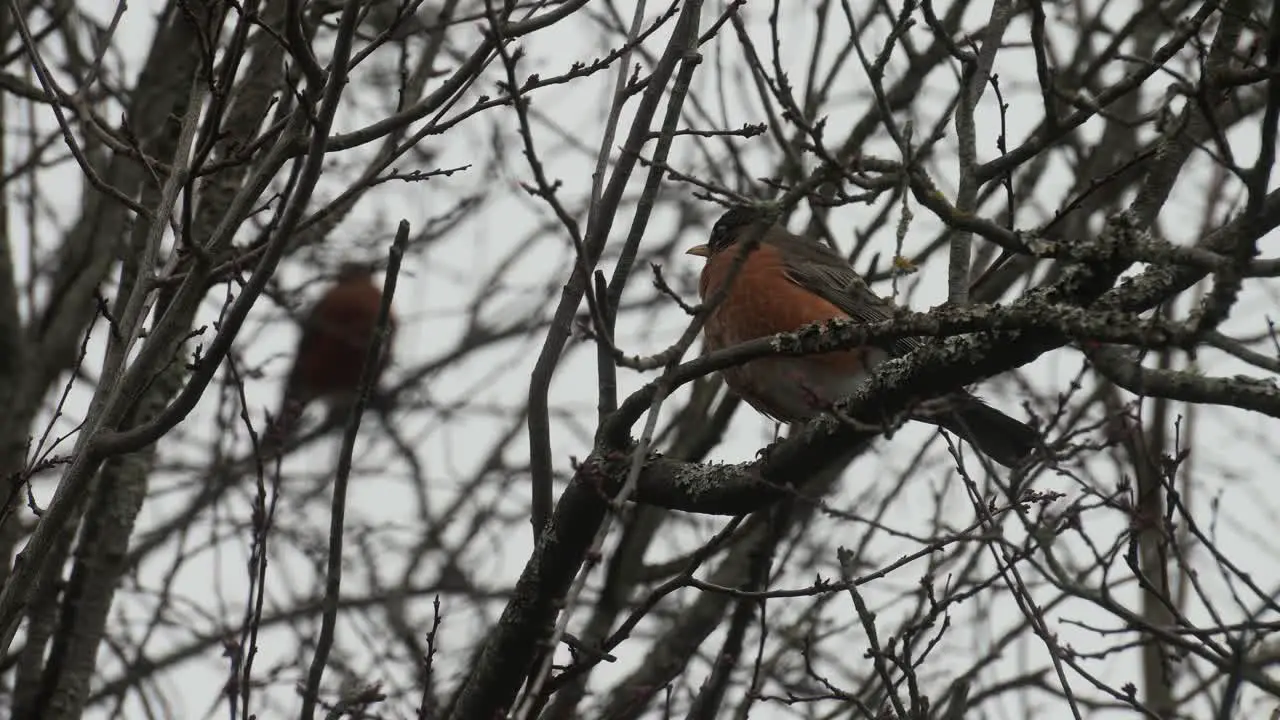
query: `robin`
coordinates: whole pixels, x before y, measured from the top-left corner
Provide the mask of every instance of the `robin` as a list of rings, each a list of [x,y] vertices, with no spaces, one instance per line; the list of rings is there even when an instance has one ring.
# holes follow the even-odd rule
[[[306,407],[315,400],[325,401],[331,414],[347,412],[356,399],[360,379],[369,345],[376,340],[377,323],[382,297],[381,289],[374,283],[370,266],[358,263],[346,263],[340,268],[335,284],[319,299],[302,324],[302,332],[292,369],[287,380],[278,412],[266,435],[267,448],[275,449],[290,439]],[[394,316],[389,319],[387,338],[378,359],[376,383],[389,363],[396,324]]]
[[[713,226],[709,243],[688,248],[687,253],[707,258],[700,279],[700,295],[706,303],[727,280],[746,243],[752,243],[721,301],[706,319],[704,329],[705,345],[711,351],[838,318],[870,323],[892,319],[892,304],[874,294],[843,257],[818,241],[794,235],[753,207],[729,208]],[[807,421],[854,392],[877,364],[922,346],[916,338],[901,338],[889,344],[815,355],[760,358],[722,372],[728,387],[759,411],[781,422],[794,423]],[[939,410],[914,418],[947,428],[1005,467],[1013,467],[1033,452],[1040,436],[1033,428],[993,408],[966,391],[958,390],[928,405]]]

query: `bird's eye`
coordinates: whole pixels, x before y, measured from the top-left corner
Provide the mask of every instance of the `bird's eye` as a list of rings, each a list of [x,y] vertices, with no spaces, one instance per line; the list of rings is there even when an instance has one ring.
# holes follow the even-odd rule
[[[729,233],[727,227],[722,223],[717,223],[712,230],[710,241],[710,245],[712,249],[719,250],[725,248],[729,243]]]
[[[712,250],[721,250],[725,244],[725,236],[723,230],[717,227],[713,232],[709,244]]]

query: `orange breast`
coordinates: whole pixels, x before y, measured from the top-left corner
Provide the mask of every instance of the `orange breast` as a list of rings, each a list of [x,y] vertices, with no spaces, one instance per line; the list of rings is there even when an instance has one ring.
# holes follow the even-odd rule
[[[322,298],[306,321],[294,370],[295,377],[303,396],[318,397],[351,392],[357,387],[367,351],[375,332],[381,297],[380,290],[371,284],[349,283],[335,287]],[[383,354],[379,373],[387,364],[390,354],[390,338]]]
[[[730,283],[727,295],[707,320],[705,331],[708,345],[712,350],[783,332],[794,331],[807,324],[848,317],[846,313],[833,304],[796,284],[786,275],[783,261],[777,250],[770,245],[759,245],[748,257]],[[700,291],[704,301],[708,301],[729,277],[737,252],[737,248],[730,248],[709,258],[701,276]],[[841,365],[855,360],[853,350],[807,357],[805,361],[827,365]]]

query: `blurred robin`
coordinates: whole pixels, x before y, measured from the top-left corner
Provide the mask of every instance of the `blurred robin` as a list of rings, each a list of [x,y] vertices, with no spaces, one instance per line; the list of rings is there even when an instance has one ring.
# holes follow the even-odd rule
[[[707,258],[700,280],[700,296],[707,302],[728,279],[744,244],[753,242],[722,299],[706,319],[704,333],[707,349],[712,351],[775,334],[795,331],[805,325],[839,318],[871,323],[892,319],[892,304],[874,294],[843,257],[820,242],[794,235],[752,207],[736,207],[726,211],[714,226],[708,244],[691,247],[686,253]],[[875,366],[892,357],[902,356],[921,346],[916,338],[901,338],[883,347],[869,346],[825,354],[762,358],[722,371],[727,385],[757,410],[787,424],[807,421],[856,391]],[[931,412],[911,417],[947,428],[1005,467],[1012,467],[1030,455],[1039,442],[1035,429],[989,406],[966,391],[958,390],[928,404]]]
[[[291,438],[306,407],[317,399],[326,403],[331,414],[345,414],[356,400],[361,376],[369,346],[376,341],[377,322],[382,298],[381,288],[374,283],[370,266],[358,263],[346,263],[340,268],[335,284],[319,299],[302,324],[302,333],[292,369],[287,380],[279,409],[265,437],[267,449],[278,448]],[[389,363],[396,322],[393,315],[389,320],[386,340],[379,356],[375,384]]]

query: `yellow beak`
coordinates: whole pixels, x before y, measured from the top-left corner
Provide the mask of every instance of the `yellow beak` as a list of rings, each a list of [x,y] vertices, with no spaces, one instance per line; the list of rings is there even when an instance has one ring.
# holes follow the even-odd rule
[[[685,254],[698,256],[706,258],[710,256],[711,252],[707,244],[701,244],[688,248]]]

